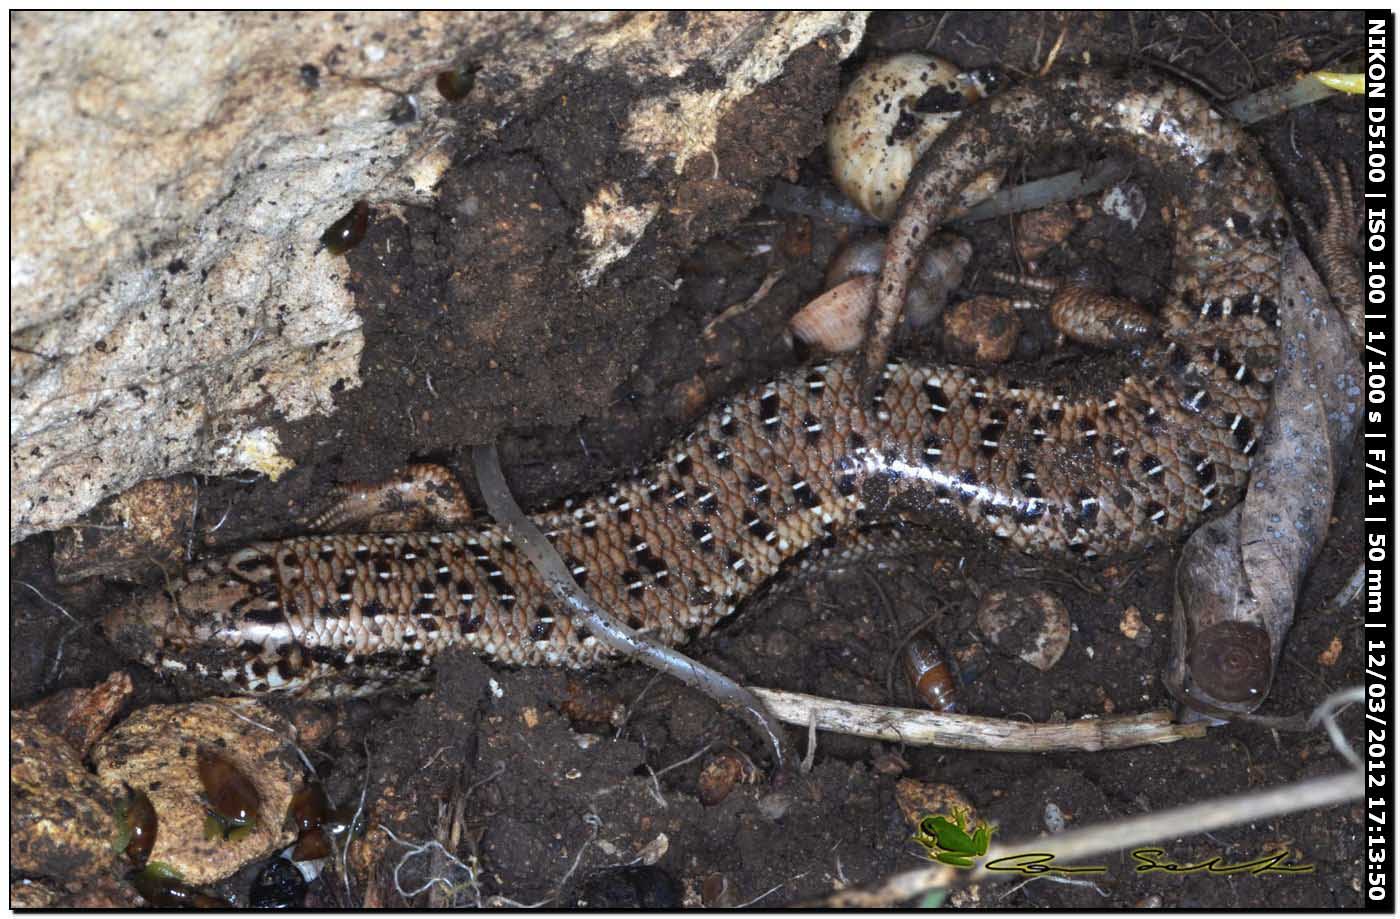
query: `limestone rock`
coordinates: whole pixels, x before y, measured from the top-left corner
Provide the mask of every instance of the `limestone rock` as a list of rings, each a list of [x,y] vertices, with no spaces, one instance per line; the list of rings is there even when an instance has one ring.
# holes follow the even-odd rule
[[[275,476],[299,460],[285,455],[276,425],[333,412],[335,394],[360,386],[363,337],[345,261],[318,250],[318,236],[358,200],[372,201],[378,218],[429,201],[448,165],[486,150],[516,118],[546,103],[534,97],[560,68],[627,74],[630,87],[656,87],[629,104],[624,144],[661,176],[649,200],[607,176],[593,183],[593,204],[569,214],[581,288],[627,257],[675,197],[680,180],[711,152],[726,113],[777,77],[793,54],[815,43],[838,61],[862,38],[864,15],[845,13],[182,13],[20,13],[11,18],[11,127],[11,540],[69,523],[104,499],[140,481],[190,471],[221,475],[248,468]],[[435,76],[466,58],[482,66],[472,100],[450,102],[434,89]],[[782,164],[759,163],[771,176]]]

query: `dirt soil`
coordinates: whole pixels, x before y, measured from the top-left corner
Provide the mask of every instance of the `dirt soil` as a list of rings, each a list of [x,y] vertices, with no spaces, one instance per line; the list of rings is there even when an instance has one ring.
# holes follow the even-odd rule
[[[381,477],[424,458],[470,473],[469,445],[500,438],[503,467],[524,506],[589,490],[648,459],[713,401],[800,362],[784,334],[786,318],[821,289],[825,265],[852,227],[764,207],[763,196],[775,177],[834,194],[821,145],[823,115],[864,58],[924,48],[966,67],[995,67],[1013,82],[1033,76],[1055,50],[1059,62],[1162,70],[1225,102],[1312,69],[1357,70],[1364,39],[1359,13],[933,13],[876,15],[857,57],[841,64],[817,46],[797,56],[784,77],[730,115],[714,152],[681,178],[647,173],[617,145],[628,102],[645,90],[621,75],[559,71],[553,100],[517,118],[497,146],[466,150],[442,184],[438,207],[378,214],[364,243],[348,255],[366,334],[362,387],[341,393],[336,414],[279,431],[298,468],[279,483],[201,480],[196,528],[209,552],[264,536],[291,535],[332,482]],[[1056,808],[1072,828],[1338,771],[1346,765],[1321,734],[1276,733],[1244,723],[1214,728],[1203,740],[1115,752],[1026,756],[940,751],[820,734],[813,771],[776,790],[760,777],[708,807],[699,800],[701,768],[731,746],[762,766],[766,751],[712,703],[636,665],[587,674],[499,669],[464,654],[442,659],[433,693],[318,706],[281,703],[298,723],[326,727],[312,755],[338,804],[366,798],[371,816],[408,844],[440,839],[462,863],[479,865],[476,890],[452,861],[371,832],[369,851],[352,861],[352,902],[386,906],[470,904],[479,895],[592,906],[802,903],[922,863],[893,793],[900,777],[954,785],[1005,840],[1044,834]],[[914,704],[902,676],[888,681],[893,652],[910,625],[925,619],[958,662],[960,703],[968,713],[1040,721],[1171,708],[1161,681],[1169,647],[1172,551],[1095,567],[1061,567],[969,544],[901,571],[848,570],[754,602],[688,653],[746,683],[871,703]],[[1283,849],[1314,872],[1284,876],[1137,875],[1125,852],[1104,859],[1108,872],[1078,884],[1007,884],[957,892],[952,902],[967,906],[1090,908],[1138,906],[1328,908],[1361,906],[1361,810],[1347,805],[1183,838],[1165,845],[1176,861],[1243,860]],[[13,549],[11,691],[16,704],[106,677],[114,653],[90,624],[127,589],[95,581],[59,587],[48,535]],[[1361,477],[1354,468],[1343,478],[1330,539],[1307,585],[1263,715],[1307,713],[1328,693],[1361,682],[1360,598],[1336,612],[1327,606],[1361,561]],[[592,288],[578,287],[571,235],[581,207],[603,179],[670,184],[674,203],[633,253]],[[1150,207],[1137,231],[1099,213],[1042,264],[1050,272],[1087,264],[1122,293],[1155,304],[1171,271],[1167,231],[1145,176]],[[1345,161],[1359,176],[1362,120],[1358,101],[1337,97],[1254,127],[1288,201],[1320,212],[1308,156]],[[1075,630],[1064,658],[1045,674],[993,648],[975,625],[976,595],[1011,582],[1048,588],[1066,603]],[[980,271],[1014,267],[1006,220],[970,228],[977,255],[960,296],[978,289]],[[333,867],[312,887],[307,904],[348,906],[345,881]],[[180,689],[136,668],[138,705],[179,697]],[[1022,167],[1027,179],[1076,164],[1080,151],[1048,151]],[[246,898],[251,870],[223,885],[223,892]],[[1120,626],[1133,607],[1144,625],[1131,639]],[[1347,736],[1361,736],[1359,710],[1341,716]],[[407,901],[394,887],[395,866],[402,891],[447,878]],[[806,732],[788,729],[790,743],[803,750]],[[65,607],[61,614],[19,581]],[[1340,657],[1318,659],[1338,639]]]

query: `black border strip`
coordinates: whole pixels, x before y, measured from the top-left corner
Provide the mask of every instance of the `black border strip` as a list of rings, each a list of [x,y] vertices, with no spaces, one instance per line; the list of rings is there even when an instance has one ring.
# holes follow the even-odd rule
[[[1392,399],[1390,357],[1394,329],[1392,295],[1394,257],[1390,231],[1393,219],[1394,159],[1392,155],[1395,87],[1392,55],[1395,15],[1388,10],[1367,13],[1365,197],[1365,223],[1363,252],[1366,280],[1366,349],[1363,356],[1366,372],[1367,405],[1364,440],[1366,487],[1365,522],[1367,579],[1365,623],[1366,667],[1366,789],[1364,901],[1368,909],[1390,913],[1394,906],[1393,878],[1395,861],[1393,800],[1394,720],[1389,691],[1395,673],[1391,586],[1395,539],[1389,492],[1389,466],[1393,451]]]

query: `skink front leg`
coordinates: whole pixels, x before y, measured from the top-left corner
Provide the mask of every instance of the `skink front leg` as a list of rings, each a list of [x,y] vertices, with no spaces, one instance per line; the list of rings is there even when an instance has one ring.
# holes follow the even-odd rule
[[[338,532],[406,532],[455,529],[472,521],[472,509],[455,475],[445,467],[434,464],[412,464],[399,476],[377,482],[354,482],[332,488],[329,506],[310,521],[309,528],[315,531]]]

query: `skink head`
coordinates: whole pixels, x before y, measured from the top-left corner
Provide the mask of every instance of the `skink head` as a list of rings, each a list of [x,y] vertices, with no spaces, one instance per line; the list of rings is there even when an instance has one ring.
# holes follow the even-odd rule
[[[294,688],[291,681],[276,677],[278,657],[287,658],[296,650],[293,632],[280,605],[275,574],[256,547],[198,565],[183,578],[160,590],[149,592],[106,614],[103,630],[122,653],[161,672],[183,674],[224,683],[226,690],[241,691]]]

